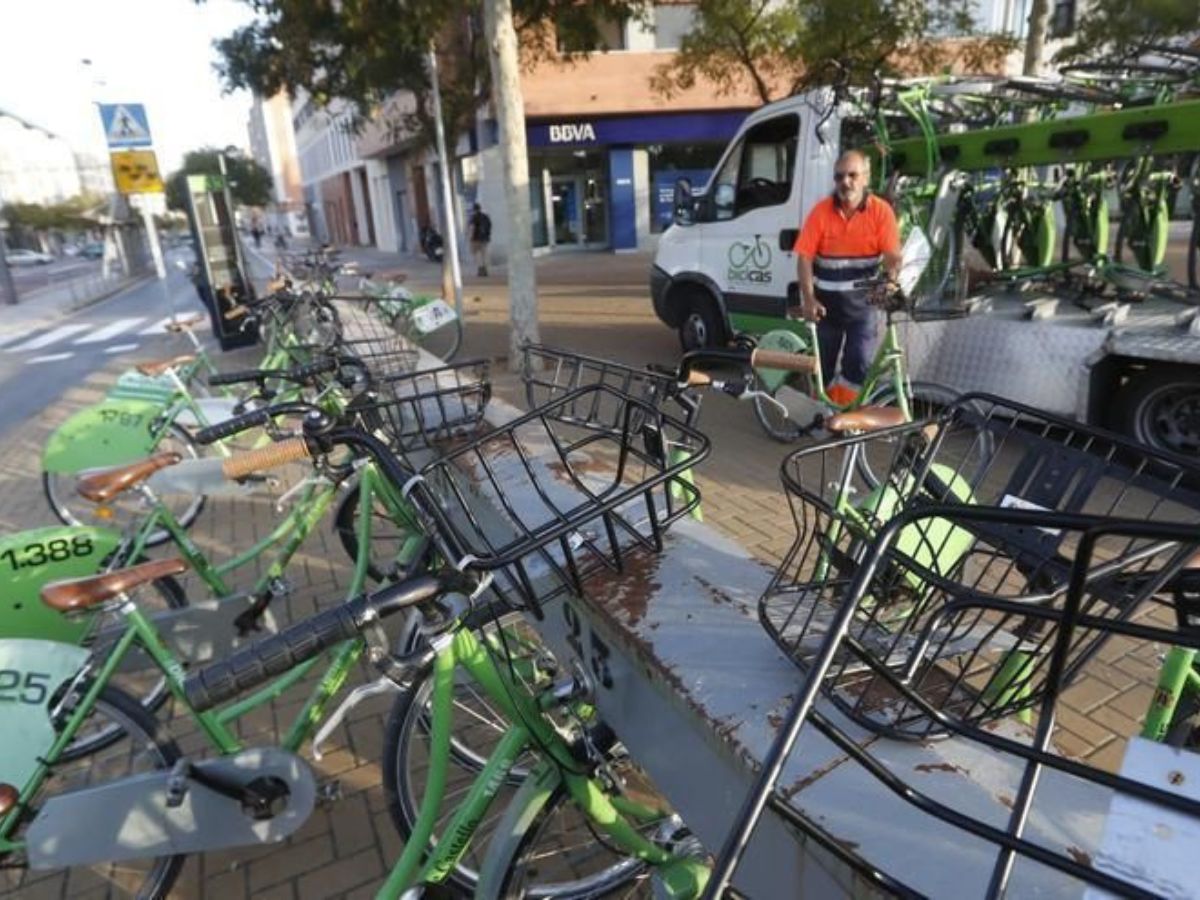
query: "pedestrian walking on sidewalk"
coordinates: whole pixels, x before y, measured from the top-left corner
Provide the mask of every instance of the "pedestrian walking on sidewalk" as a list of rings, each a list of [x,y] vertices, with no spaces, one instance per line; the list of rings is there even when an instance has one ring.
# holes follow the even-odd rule
[[[479,203],[475,203],[469,223],[469,236],[472,254],[477,268],[477,275],[485,278],[488,274],[487,263],[488,259],[487,252],[491,234],[491,219],[483,212]]]

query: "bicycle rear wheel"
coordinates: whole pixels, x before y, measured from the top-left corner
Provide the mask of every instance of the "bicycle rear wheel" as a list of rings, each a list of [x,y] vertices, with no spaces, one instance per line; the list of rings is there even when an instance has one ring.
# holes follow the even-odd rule
[[[115,729],[129,738],[79,762],[57,764],[39,799],[44,801],[51,795],[150,771],[168,769],[180,758],[179,748],[135,699],[109,685],[102,692],[83,729],[106,731]],[[0,868],[0,894],[11,891],[20,896],[73,896],[87,891],[89,896],[154,898],[167,896],[183,865],[184,855],[173,855],[45,871],[19,868]]]

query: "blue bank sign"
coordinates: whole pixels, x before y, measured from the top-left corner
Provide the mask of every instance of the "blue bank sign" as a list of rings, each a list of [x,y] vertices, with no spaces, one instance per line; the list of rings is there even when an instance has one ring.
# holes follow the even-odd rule
[[[677,113],[585,119],[527,124],[527,144],[534,147],[629,145],[669,142],[729,141],[748,113],[741,111],[722,111],[709,113]]]

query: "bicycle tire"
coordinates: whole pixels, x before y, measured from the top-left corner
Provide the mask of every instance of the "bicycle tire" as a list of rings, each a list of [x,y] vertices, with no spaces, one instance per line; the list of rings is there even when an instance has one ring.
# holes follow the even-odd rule
[[[411,532],[396,524],[386,512],[373,510],[371,520],[372,545],[368,553],[367,575],[375,584],[393,579],[395,567],[394,563],[404,542]],[[335,528],[340,542],[352,564],[357,560],[359,551],[358,524],[359,505],[361,501],[360,485],[356,485],[342,498],[335,515]]]
[[[421,730],[428,736],[426,705],[430,692],[432,667],[428,666],[412,680],[410,689],[396,697],[388,717],[381,761],[386,801],[393,824],[404,841],[409,839],[415,826],[421,798],[416,781],[418,773],[410,769],[410,764],[421,757],[411,741]],[[472,894],[478,879],[478,866],[487,850],[487,827],[501,818],[507,801],[519,786],[537,757],[531,751],[523,756],[510,775],[493,805],[493,814],[483,820],[472,844],[444,884],[466,895]],[[452,761],[461,771],[457,774],[468,783],[478,774],[491,750],[480,746],[479,739],[488,735],[465,734],[456,718],[451,746]],[[463,626],[475,629],[523,621],[519,612],[496,616],[486,607],[471,612]],[[484,728],[498,736],[507,723],[483,700],[480,706],[471,711],[468,720],[484,722]],[[538,888],[530,897],[583,899],[599,896],[589,887],[581,893],[573,889],[564,893],[559,885],[551,883]],[[447,779],[447,800],[453,795],[456,773],[452,768]],[[443,825],[454,812],[450,808],[438,823]],[[465,703],[456,696],[455,707],[463,710]],[[490,712],[491,721],[484,720]]]
[[[1187,270],[1189,287],[1193,290],[1200,290],[1200,209],[1193,213],[1193,220],[1187,254]]]
[[[38,881],[42,879],[63,879],[62,896],[72,893],[71,885],[77,879],[94,889],[97,879],[115,881],[118,877],[128,888],[110,882],[108,896],[120,896],[161,898],[167,896],[177,878],[185,860],[183,855],[150,857],[146,861],[125,861],[104,867],[97,865],[65,870],[36,871],[25,869],[13,869],[20,883],[15,887],[20,894],[36,892]],[[129,742],[122,741],[112,746],[112,759],[119,761],[121,753],[128,755],[130,747],[147,753],[147,762],[152,764],[146,771],[170,769],[181,756],[179,748],[158,722],[141,707],[139,702],[110,684],[102,690],[97,700],[94,712],[115,720],[123,733],[129,736]],[[64,791],[87,784],[96,765],[104,765],[104,760],[87,759],[77,774],[79,785],[68,784],[74,766],[56,763],[49,786],[51,790],[59,783]],[[145,876],[139,878],[136,872],[126,871],[138,862],[149,863]]]
[[[43,492],[55,517],[64,524],[75,526],[97,524],[94,513],[95,505],[83,500],[75,492],[75,482],[79,472],[51,472],[42,470]],[[199,458],[203,455],[189,431],[177,422],[171,422],[152,452],[160,452],[166,449],[177,449],[187,458]],[[139,500],[119,499],[108,506],[113,515],[103,523],[117,530],[124,530],[131,520],[141,514]],[[191,528],[203,509],[207,499],[203,494],[188,498],[175,517],[184,529]],[[170,539],[170,534],[164,529],[158,529],[149,536],[144,546],[151,547],[161,545]]]
[[[64,750],[60,758],[64,761],[72,761],[105,749],[124,737],[124,732],[115,727],[107,731],[99,731],[84,740],[76,739]],[[136,693],[126,687],[118,687],[122,692],[135,699],[149,715],[161,708],[171,694],[165,676],[160,675],[147,691]],[[163,600],[166,608],[174,610],[185,609],[188,605],[187,596],[177,579],[168,575],[155,580],[151,585]],[[132,565],[149,561],[145,556],[128,561],[123,565]],[[118,668],[117,679],[121,680],[121,670]]]

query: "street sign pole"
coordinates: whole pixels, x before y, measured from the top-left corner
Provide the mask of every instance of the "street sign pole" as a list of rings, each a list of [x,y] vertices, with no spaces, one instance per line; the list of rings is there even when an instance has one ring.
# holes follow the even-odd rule
[[[141,193],[139,202],[157,278],[173,323],[178,322],[178,313],[173,295],[169,288],[167,280],[167,272],[154,218],[150,210],[149,195]]]

